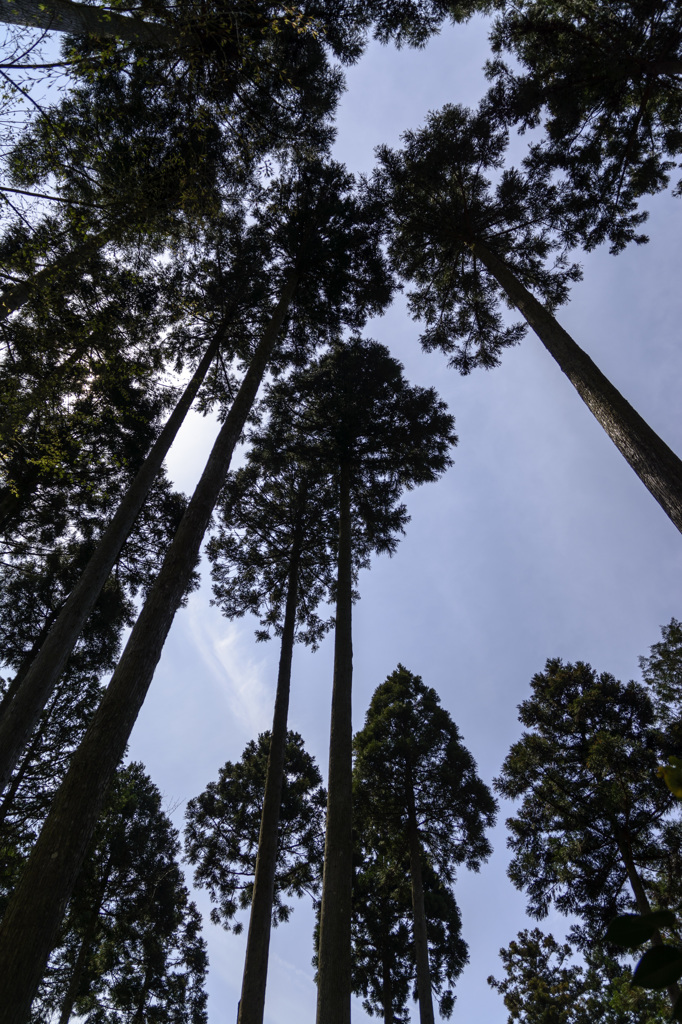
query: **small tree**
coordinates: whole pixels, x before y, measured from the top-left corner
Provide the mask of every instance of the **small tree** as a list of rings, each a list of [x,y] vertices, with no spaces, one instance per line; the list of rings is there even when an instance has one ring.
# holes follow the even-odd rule
[[[211,913],[211,921],[237,933],[242,931],[242,922],[231,923],[238,910],[248,909],[252,901],[271,734],[266,732],[247,745],[239,762],[227,762],[220,771],[218,781],[210,784],[201,795],[189,801],[186,814],[185,847],[189,862],[195,866],[195,881],[199,886],[207,888],[216,907]],[[272,921],[274,925],[288,920],[292,907],[283,902],[282,895],[300,897],[307,893],[316,898],[320,883],[323,837],[323,818],[326,795],[315,760],[304,750],[302,736],[290,731],[287,736],[278,831],[277,856],[272,908]]]
[[[440,704],[437,693],[400,665],[373,694],[363,730],[355,736],[355,778],[357,798],[372,834],[386,847],[394,861],[400,863],[404,849],[409,850],[416,980],[421,1024],[433,1024],[432,989],[434,978],[430,964],[424,878],[426,871],[436,871],[441,886],[453,886],[457,866],[462,863],[476,871],[492,851],[484,830],[495,822],[496,804],[488,788],[478,777],[474,760],[463,744],[456,725]],[[444,975],[452,982],[466,963],[465,946]],[[452,1007],[452,993],[447,991],[441,1003],[441,1012],[448,1014]]]
[[[511,748],[495,786],[506,797],[524,799],[516,815],[508,820],[509,844],[514,854],[509,870],[513,883],[529,895],[529,913],[543,918],[553,903],[560,912],[579,916],[582,928],[575,933],[584,950],[602,944],[605,927],[619,913],[635,910],[639,915],[676,906],[680,898],[680,843],[682,828],[674,799],[656,772],[662,735],[656,727],[654,710],[644,687],[633,682],[624,685],[607,673],[598,674],[586,663],[565,664],[554,658],[532,680],[533,695],[519,706],[519,718],[529,731]],[[676,984],[667,988],[673,1002],[679,992]],[[656,931],[653,941],[660,946],[662,937]]]
[[[660,993],[651,993],[631,987],[632,971],[598,949],[592,950],[584,966],[571,961],[573,951],[569,942],[559,943],[553,937],[536,928],[531,931],[523,930],[500,954],[505,972],[504,980],[488,977],[488,984],[503,996],[505,1007],[509,1011],[508,1024],[590,1024],[597,1021],[607,1024],[657,1024],[667,1017],[665,1001]]]

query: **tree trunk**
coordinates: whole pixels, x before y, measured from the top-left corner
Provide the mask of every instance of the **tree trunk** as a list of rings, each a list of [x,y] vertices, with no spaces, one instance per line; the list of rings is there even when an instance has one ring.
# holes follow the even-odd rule
[[[342,464],[340,473],[339,494],[340,507],[333,691],[331,717],[326,834],[319,936],[317,1024],[350,1024],[351,984],[352,822],[352,552],[350,490],[350,465]]]
[[[244,970],[238,1018],[238,1024],[262,1024],[264,1012],[272,913],[278,850],[278,831],[285,762],[291,671],[298,599],[298,580],[302,540],[301,528],[297,525],[292,544],[275,704],[266,778]]]
[[[429,959],[425,907],[421,863],[422,851],[416,814],[411,772],[408,777],[408,788],[407,795],[410,866],[413,919],[413,929],[418,1000],[419,1004],[420,1024],[434,1024],[431,978]]]
[[[118,38],[129,43],[176,48],[181,40],[181,33],[175,28],[166,24],[146,22],[136,17],[119,14],[99,7],[63,0],[47,0],[43,4],[37,0],[0,0],[0,22],[69,33],[73,35],[89,35],[101,38]]]
[[[52,692],[86,622],[146,500],[158,472],[179,430],[225,334],[226,327],[222,325],[218,330],[179,401],[101,538],[79,581],[68,598],[34,661],[0,720],[0,791],[2,791]]]
[[[97,934],[101,908],[105,898],[111,870],[111,856],[105,866],[97,900],[91,908],[87,926],[83,936],[76,961],[61,1008],[58,1024],[67,1024],[72,1014],[74,1004],[78,995],[87,959],[90,953]]]
[[[198,560],[201,543],[233,454],[274,349],[297,283],[294,271],[288,275],[281,297],[253,357],[231,409],[219,433],[203,473],[100,704],[72,762],[0,925],[0,1004],[4,1009],[3,1024],[24,1024],[113,777],[150,684],[167,635]]]
[[[649,426],[556,320],[522,284],[508,267],[479,241],[470,244],[473,251],[480,259],[533,329],[632,468],[678,529],[682,532],[682,461]]]
[[[651,913],[651,907],[642,881],[633,858],[629,837],[616,827],[615,832],[617,843],[635,899],[636,906],[639,914],[646,914]],[[680,986],[675,983],[665,987],[673,1006],[674,1006],[681,993]],[[652,946],[662,946],[664,942],[660,931],[656,930],[651,939]]]

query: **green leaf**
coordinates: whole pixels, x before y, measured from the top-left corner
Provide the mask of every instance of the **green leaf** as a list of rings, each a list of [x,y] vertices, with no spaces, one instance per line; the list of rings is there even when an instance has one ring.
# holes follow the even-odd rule
[[[636,968],[633,977],[633,984],[646,988],[663,988],[675,982],[682,974],[682,950],[673,946],[663,945],[649,950],[643,955]]]
[[[605,935],[606,940],[616,945],[633,948],[651,939],[656,930],[663,928],[674,928],[677,924],[674,912],[667,910],[662,910],[643,915],[636,915],[628,914],[619,916],[610,922]]]

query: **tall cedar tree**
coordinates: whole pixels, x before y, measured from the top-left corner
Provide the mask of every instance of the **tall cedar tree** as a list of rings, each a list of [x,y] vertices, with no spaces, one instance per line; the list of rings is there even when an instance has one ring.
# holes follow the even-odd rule
[[[229,481],[221,500],[221,530],[207,548],[213,564],[214,595],[224,614],[231,618],[250,612],[260,617],[259,640],[269,639],[271,629],[280,639],[280,657],[256,862],[239,1017],[254,1024],[262,1020],[264,1011],[270,929],[275,892],[279,816],[285,772],[285,757],[293,649],[299,639],[315,647],[332,623],[317,616],[317,606],[329,597],[334,578],[335,497],[324,480],[316,479],[314,466],[298,467],[294,461],[274,459],[270,445],[280,443],[288,425],[273,415],[264,430],[250,434],[251,447],[246,466]]]
[[[366,551],[393,551],[406,520],[406,509],[398,503],[403,489],[434,480],[450,465],[449,448],[454,443],[453,420],[434,390],[409,386],[400,366],[379,343],[353,338],[344,344],[339,343],[308,369],[279,384],[275,401],[289,411],[294,429],[286,440],[286,451],[301,464],[311,463],[334,478],[338,513],[334,675],[332,701],[326,837],[319,948],[318,1022],[348,1024],[350,1013],[351,974],[352,792],[352,720],[351,716],[352,650],[351,611],[353,596],[354,537],[362,536]]]
[[[491,42],[498,55],[506,51],[514,55],[513,71],[499,55],[488,66],[488,74],[497,80],[493,93],[496,109],[524,129],[544,126],[544,136],[533,148],[533,160],[565,172],[570,185],[573,225],[589,248],[608,238],[616,252],[634,237],[645,215],[637,212],[638,200],[667,186],[682,144],[682,4],[675,0],[630,0],[626,2],[570,0],[524,0],[507,5],[493,27]]]
[[[373,694],[363,730],[355,736],[355,793],[370,830],[396,864],[402,863],[405,849],[409,849],[409,870],[411,886],[416,983],[421,1024],[433,1024],[432,985],[423,876],[426,871],[435,871],[442,886],[452,887],[459,863],[475,871],[492,851],[484,831],[495,822],[496,804],[489,789],[478,777],[474,759],[463,744],[458,730],[447,711],[441,707],[436,691],[425,686],[421,679],[400,665]],[[452,971],[445,976],[452,982],[466,962],[465,946]],[[453,1004],[452,992],[445,992],[440,1009],[448,1016]]]
[[[47,633],[19,681],[21,685],[0,724],[0,779],[4,782],[20,754],[96,601],[142,509],[152,496],[160,467],[213,362],[247,356],[253,330],[259,326],[269,291],[263,286],[261,265],[265,267],[272,255],[269,233],[256,225],[245,228],[243,214],[232,219],[229,235],[224,224],[221,232],[219,284],[228,295],[221,294],[221,303],[208,320],[209,340],[202,340],[203,331],[195,332],[174,328],[166,342],[176,360],[185,359],[199,345],[204,351],[174,410],[143,461],[141,452],[123,452],[126,461],[137,473],[121,496],[120,504],[98,541],[74,588]],[[246,316],[244,307],[245,300],[253,304]],[[204,401],[204,408],[210,408],[210,401]],[[100,518],[107,513],[99,508]],[[104,493],[108,503],[113,497]]]
[[[378,248],[378,226],[371,206],[364,206],[352,189],[352,179],[337,165],[311,164],[291,176],[290,206],[273,228],[273,238],[279,243],[282,259],[278,281],[281,291],[270,321],[252,355],[238,393],[220,431],[209,460],[138,619],[104,697],[75,756],[0,926],[0,999],[7,1008],[7,1024],[21,1024],[31,1002],[111,780],[149,686],[166,637],[192,576],[203,537],[228,470],[232,453],[247,420],[263,376],[270,365],[295,292],[300,283],[313,300],[325,289],[328,300],[320,311],[339,322],[381,310],[390,296],[391,287]]]
[[[161,795],[138,762],[118,770],[107,803],[61,929],[59,944],[53,953],[30,1018],[31,1024],[46,1024],[49,1020],[65,1024],[75,1017],[89,1024],[118,1024],[122,1020],[139,1022],[153,1020],[159,1024],[206,1024],[206,994],[204,990],[207,959],[199,915],[188,894],[178,862],[179,844],[177,834],[161,807]]]
[[[202,794],[189,801],[186,813],[185,848],[187,858],[194,868],[195,884],[207,889],[216,907],[211,913],[211,920],[238,934],[242,931],[242,921],[231,924],[237,911],[248,909],[252,903],[271,737],[268,731],[247,745],[238,763],[227,762],[220,770],[218,781],[210,783]],[[314,898],[319,894],[324,836],[323,820],[326,795],[315,759],[305,751],[301,735],[288,731],[286,739],[273,896],[270,909],[274,925],[288,920],[293,908],[283,901],[283,895],[298,897],[308,894]]]
[[[410,878],[409,853],[404,852],[401,860],[376,839],[370,814],[363,828],[363,802],[355,791],[353,819],[356,836],[356,865],[353,880],[352,963],[353,992],[363,997],[363,1008],[372,1016],[381,1016],[385,1024],[407,1024],[410,1018],[408,1003],[411,988],[416,1000],[414,924]],[[467,946],[461,936],[461,916],[454,896],[428,862],[423,862],[422,873],[428,951],[432,990],[438,995],[441,1015],[449,1017],[454,1003],[452,986],[468,959]]]
[[[448,106],[429,116],[425,129],[405,133],[403,151],[380,150],[381,169],[376,178],[392,210],[393,228],[389,246],[397,270],[416,287],[409,297],[412,314],[427,321],[421,344],[427,351],[438,347],[450,355],[451,365],[466,374],[475,366],[496,366],[503,348],[519,341],[526,331],[526,325],[504,326],[499,297],[523,316],[671,521],[682,531],[682,461],[644,421],[554,318],[552,309],[567,298],[568,283],[579,276],[578,267],[566,265],[560,235],[562,204],[545,168],[536,168],[524,174],[514,169],[502,169],[508,134],[488,106],[474,113],[461,106]],[[498,180],[494,188],[488,175],[494,171]],[[547,260],[554,255],[554,265],[548,268]]]
[[[558,659],[549,659],[544,672],[532,677],[532,696],[519,706],[519,719],[528,730],[510,750],[495,786],[504,797],[523,799],[517,814],[507,821],[513,855],[508,874],[517,888],[527,892],[529,914],[541,919],[553,904],[562,913],[576,915],[582,923],[576,933],[585,949],[601,942],[604,929],[613,916],[630,910],[643,915],[654,909],[678,906],[680,896],[680,848],[682,825],[675,800],[656,773],[662,739],[646,689],[635,682],[623,684],[607,673],[597,674],[587,663],[564,664]],[[679,994],[677,984],[667,987],[672,1000]],[[657,932],[653,941],[659,946],[663,940]]]
[[[559,943],[552,937],[535,928],[521,931],[506,949],[499,950],[506,976],[501,981],[489,976],[488,983],[503,996],[505,1008],[509,1011],[506,1024],[590,1024],[597,1021],[607,1024],[658,1024],[667,1018],[666,1000],[661,993],[632,987],[632,969],[623,966],[598,949],[591,950],[584,966],[571,961],[573,951],[569,942]]]

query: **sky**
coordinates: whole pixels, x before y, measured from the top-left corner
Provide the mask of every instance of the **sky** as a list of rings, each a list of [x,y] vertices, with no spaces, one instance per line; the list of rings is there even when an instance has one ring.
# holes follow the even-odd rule
[[[682,542],[678,532],[639,481],[534,334],[504,354],[501,367],[460,378],[439,354],[423,354],[418,344],[419,330],[400,299],[365,332],[390,347],[413,383],[436,387],[454,415],[459,439],[454,465],[440,481],[406,495],[411,521],[395,556],[377,558],[360,579],[361,599],[354,609],[354,726],[361,729],[372,692],[400,662],[437,691],[476,760],[481,777],[491,785],[511,744],[521,735],[516,706],[529,695],[529,681],[549,657],[585,661],[624,680],[639,677],[638,657],[660,638],[660,626],[681,614]],[[227,622],[211,604],[206,572],[202,586],[178,614],[130,744],[130,757],[143,761],[181,827],[186,801],[201,792],[226,760],[239,758],[247,742],[270,726],[278,655],[276,643],[255,644],[254,621]],[[664,194],[650,201],[649,244],[612,257],[606,250],[578,256],[585,274],[557,318],[638,411],[678,454],[682,453],[680,324],[682,320],[680,200]],[[356,173],[371,172],[376,144],[398,145],[401,131],[419,127],[427,113],[451,101],[475,106],[485,89],[486,21],[477,19],[465,26],[449,27],[419,52],[371,45],[362,60],[347,72],[348,88],[339,111],[335,156]],[[508,879],[505,821],[514,807],[504,804],[491,838],[495,853],[477,875],[462,869],[455,886],[471,960],[457,984],[453,1022],[504,1023],[502,998],[485,984],[489,974],[502,975],[497,951],[531,923],[524,913],[525,900]],[[313,911],[302,901],[289,922],[273,932],[266,1009],[267,1024],[293,1024],[314,1020],[316,994],[311,967]],[[332,673],[332,638],[316,653],[295,649],[290,722],[326,774]],[[211,1024],[236,1021],[245,937],[229,934],[209,922],[207,895],[198,891],[210,956],[209,1017]],[[216,432],[215,422],[193,414],[170,456],[169,470],[178,487],[191,492]],[[570,922],[552,913],[541,926],[561,936]],[[368,1020],[358,1000],[353,1003],[353,1021]]]

